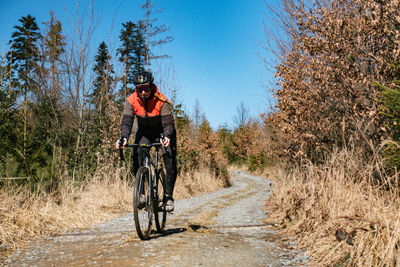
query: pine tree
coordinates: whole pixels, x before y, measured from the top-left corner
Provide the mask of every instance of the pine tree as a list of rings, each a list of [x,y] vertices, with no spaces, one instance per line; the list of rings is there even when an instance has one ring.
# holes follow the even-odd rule
[[[44,38],[45,52],[46,60],[49,65],[49,72],[48,70],[50,81],[50,94],[54,97],[59,98],[60,90],[60,63],[60,59],[61,55],[65,52],[65,38],[62,34],[62,25],[60,21],[56,19],[53,13],[50,13],[51,17],[50,21],[48,23],[48,30],[46,35]]]
[[[7,67],[10,71],[10,86],[14,92],[18,94],[18,98],[22,104],[19,108],[20,117],[14,126],[15,133],[17,141],[14,145],[14,151],[17,151],[16,155],[24,167],[24,172],[27,176],[32,174],[32,169],[33,157],[38,154],[33,152],[37,150],[37,144],[34,144],[35,139],[34,132],[32,132],[32,125],[28,125],[30,114],[30,107],[31,101],[27,98],[36,92],[38,87],[37,72],[38,68],[39,52],[38,43],[41,37],[39,30],[34,17],[29,15],[20,19],[21,26],[13,26],[17,30],[12,33],[12,38],[9,43],[10,49],[6,56],[8,62]]]
[[[104,115],[104,111],[106,106],[106,98],[109,97],[112,90],[112,84],[114,80],[113,73],[114,75],[113,67],[110,63],[111,57],[109,54],[107,46],[103,41],[99,46],[97,54],[95,58],[96,64],[93,69],[96,75],[96,78],[93,85],[93,92],[89,97],[89,101],[95,108],[96,112]]]
[[[43,39],[43,44],[44,48],[42,54],[40,85],[40,90],[37,91],[37,100],[34,104],[35,108],[36,127],[43,128],[39,131],[43,134],[43,138],[53,145],[57,144],[61,145],[60,137],[63,119],[62,118],[62,111],[63,109],[61,101],[61,78],[60,76],[61,56],[65,51],[65,38],[62,34],[62,27],[61,22],[56,19],[52,12],[50,21],[46,23],[48,26],[46,33]]]
[[[133,91],[134,87],[133,83],[133,79],[135,72],[139,72],[145,70],[146,60],[146,56],[148,53],[146,49],[145,26],[143,21],[139,21],[136,24],[130,21],[126,22],[128,23],[123,23],[123,28],[121,31],[120,37],[121,45],[117,52],[119,55],[119,61],[122,62],[124,70],[124,74],[121,78],[123,84],[121,90],[120,88],[117,104],[122,110],[122,104],[126,99]]]
[[[140,72],[144,70],[145,70],[146,60],[146,56],[149,52],[146,46],[145,31],[145,25],[144,21],[138,21],[138,22],[135,26],[134,35],[135,39],[134,46],[134,69],[136,72]]]
[[[12,157],[9,155],[13,153],[13,148],[16,143],[16,136],[13,130],[15,126],[17,110],[16,109],[16,102],[15,95],[10,89],[9,73],[10,69],[6,67],[3,58],[2,59],[0,72],[0,137],[0,177],[11,176],[15,176],[15,173],[10,173],[7,162],[12,161]]]
[[[40,88],[36,92],[36,101],[32,104],[33,130],[37,139],[36,151],[40,157],[33,159],[42,163],[36,167],[38,175],[40,173],[42,184],[46,190],[53,191],[57,190],[59,182],[58,175],[61,171],[60,156],[58,151],[61,151],[62,146],[68,146],[68,144],[63,144],[64,128],[63,110],[64,110],[61,100],[62,96],[61,87],[60,69],[61,63],[61,56],[65,51],[65,38],[62,34],[62,27],[61,22],[56,19],[53,13],[50,13],[51,17],[49,22],[45,23],[47,26],[46,33],[43,37],[39,80]]]
[[[42,38],[34,17],[29,15],[20,19],[22,26],[13,26],[17,30],[11,34],[12,40],[8,43],[11,45],[10,50],[7,54],[8,62],[12,69],[12,86],[18,90],[20,90],[21,95],[27,102],[27,96],[33,89],[35,85],[34,77],[34,73],[38,66],[39,54],[38,41]]]
[[[98,51],[95,57],[95,61],[96,63],[93,69],[96,76],[93,86],[92,92],[89,96],[89,105],[91,106],[91,110],[88,116],[89,123],[88,128],[88,139],[86,143],[92,146],[91,150],[103,154],[104,150],[101,146],[105,140],[112,123],[112,116],[109,104],[113,102],[112,88],[114,80],[114,73],[112,64],[110,63],[111,59],[107,46],[103,41],[99,46]]]
[[[182,104],[175,104],[173,108],[173,113],[175,117],[175,120],[177,131],[181,131],[186,128],[189,128],[190,122],[191,122],[189,117],[184,110],[182,106]]]
[[[122,23],[123,29],[122,29],[119,37],[121,42],[121,46],[116,50],[119,55],[119,60],[123,65],[124,73],[121,79],[123,84],[119,94],[120,105],[133,90],[133,85],[132,83],[133,79],[132,74],[134,66],[134,62],[133,57],[135,42],[135,33],[134,35],[135,24],[130,21]]]

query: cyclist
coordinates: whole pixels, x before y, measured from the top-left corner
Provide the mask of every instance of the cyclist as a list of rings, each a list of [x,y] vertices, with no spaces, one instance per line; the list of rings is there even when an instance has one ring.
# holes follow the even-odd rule
[[[157,87],[154,83],[154,78],[151,72],[144,71],[135,74],[133,79],[135,87],[135,92],[127,98],[124,108],[121,126],[121,136],[123,140],[122,146],[117,141],[116,148],[124,148],[130,136],[135,116],[137,119],[138,127],[135,139],[135,143],[141,144],[145,143],[147,144],[152,143],[163,134],[164,138],[160,142],[162,146],[167,147],[168,153],[163,154],[164,163],[166,170],[166,187],[165,191],[167,196],[165,209],[169,212],[174,210],[173,192],[177,174],[176,157],[176,132],[173,114],[172,113],[172,105],[163,94],[159,92]],[[143,161],[140,148],[135,148],[133,156],[134,175],[136,173]]]

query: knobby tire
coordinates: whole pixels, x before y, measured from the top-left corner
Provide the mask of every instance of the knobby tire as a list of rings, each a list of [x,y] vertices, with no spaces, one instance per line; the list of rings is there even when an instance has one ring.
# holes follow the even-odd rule
[[[145,240],[149,240],[150,236],[152,221],[152,217],[154,209],[153,206],[153,199],[152,192],[150,184],[150,176],[149,169],[143,166],[138,169],[135,180],[134,192],[133,201],[133,209],[135,225],[137,233],[140,239]],[[144,193],[145,201],[145,206],[141,205],[140,200],[140,195]]]

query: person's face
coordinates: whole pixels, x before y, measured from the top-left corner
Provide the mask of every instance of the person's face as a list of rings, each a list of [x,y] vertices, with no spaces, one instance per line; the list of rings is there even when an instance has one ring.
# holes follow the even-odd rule
[[[147,87],[143,87],[137,88],[137,92],[139,96],[140,97],[144,98],[148,98],[150,96],[151,92],[151,89],[148,85]]]

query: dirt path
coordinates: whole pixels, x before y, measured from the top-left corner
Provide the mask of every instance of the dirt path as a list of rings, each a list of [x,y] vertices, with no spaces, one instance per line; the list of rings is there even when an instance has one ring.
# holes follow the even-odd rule
[[[306,258],[302,252],[294,249],[290,241],[281,241],[270,227],[262,222],[266,212],[262,208],[271,191],[270,181],[264,178],[248,175],[241,172],[232,172],[233,186],[213,193],[177,202],[175,212],[167,217],[167,232],[163,235],[154,235],[150,241],[142,241],[137,237],[131,214],[93,227],[85,231],[66,234],[42,240],[29,250],[15,253],[5,262],[6,266],[158,266],[308,266]]]

